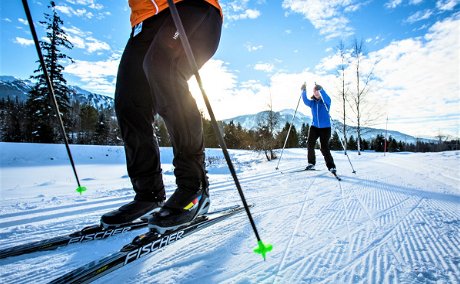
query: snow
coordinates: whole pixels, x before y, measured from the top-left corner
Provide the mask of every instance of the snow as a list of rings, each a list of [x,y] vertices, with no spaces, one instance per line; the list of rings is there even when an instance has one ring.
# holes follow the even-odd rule
[[[361,155],[349,151],[349,156],[357,173],[353,174],[347,158],[341,151],[333,152],[339,175],[344,179],[340,183],[327,172],[321,154],[317,152],[317,172],[298,171],[306,166],[306,149],[286,149],[277,171],[278,160],[266,162],[264,156],[248,151],[231,149],[230,153],[248,202],[256,204],[251,210],[262,240],[275,246],[265,260],[252,252],[257,243],[246,215],[242,213],[203,230],[160,250],[149,257],[139,260],[101,278],[95,283],[460,283],[460,151],[433,153],[386,153],[365,152]],[[98,222],[102,214],[131,200],[133,195],[125,167],[123,147],[71,145],[81,183],[89,189],[81,195],[74,190],[77,186],[64,145],[0,143],[1,170],[0,249],[70,232]],[[0,260],[0,278],[2,283],[45,283],[88,262],[117,251],[143,230],[112,237],[106,240],[73,245],[46,252],[39,252]],[[218,209],[241,202],[220,149],[206,149],[211,188],[212,208]],[[172,163],[172,149],[161,148],[161,157],[168,197],[175,188]]]

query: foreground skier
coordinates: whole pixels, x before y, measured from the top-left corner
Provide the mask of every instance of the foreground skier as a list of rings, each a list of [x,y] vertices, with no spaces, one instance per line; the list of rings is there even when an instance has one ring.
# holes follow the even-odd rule
[[[175,27],[166,0],[153,1],[149,0],[130,0],[132,31],[119,65],[115,95],[115,106],[117,117],[125,147],[128,172],[136,194],[134,200],[114,211],[105,214],[100,218],[104,227],[115,227],[134,220],[157,209],[150,217],[149,226],[158,230],[173,229],[192,220],[198,215],[207,212],[210,204],[207,177],[205,172],[203,132],[200,112],[188,89],[187,81],[193,75]],[[187,0],[175,1],[199,67],[212,57],[217,49],[221,35],[222,19],[221,9],[217,0],[195,1]],[[162,117],[167,127],[174,151],[174,163],[177,188],[173,195],[165,202],[165,191],[163,183],[159,149],[152,125],[156,113]]]

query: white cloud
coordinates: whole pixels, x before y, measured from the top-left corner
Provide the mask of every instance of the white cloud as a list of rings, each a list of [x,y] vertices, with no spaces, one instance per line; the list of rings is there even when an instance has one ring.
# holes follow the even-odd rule
[[[248,9],[243,12],[238,14],[231,14],[226,17],[227,19],[232,20],[253,19],[255,19],[259,17],[260,16],[260,12],[258,10]]]
[[[80,17],[84,17],[90,19],[94,17],[94,15],[92,12],[88,12],[87,10],[83,8],[79,9],[75,9],[71,7],[67,6],[58,5],[54,8],[58,11],[70,17],[75,16]]]
[[[458,28],[460,24],[460,17],[455,17],[434,24],[424,38],[411,38],[394,42],[382,49],[369,54],[368,63],[379,61],[375,68],[375,75],[379,80],[374,82],[373,94],[374,102],[380,102],[382,110],[386,110],[392,121],[394,128],[413,135],[437,135],[439,131],[459,136],[460,124],[460,52],[460,41],[458,37]]]
[[[76,5],[80,5],[87,6],[92,9],[99,10],[103,9],[105,7],[101,4],[95,2],[97,1],[91,0],[67,0],[67,2]]]
[[[385,7],[389,8],[393,9],[391,8],[396,8],[398,6],[402,3],[402,0],[391,0],[385,4]]]
[[[86,47],[87,45],[87,51],[91,53],[98,51],[104,50],[108,51],[111,50],[110,46],[106,43],[98,40],[92,37],[88,37],[90,38],[87,38]]]
[[[282,7],[290,12],[301,14],[312,23],[315,28],[319,30],[320,34],[324,35],[328,38],[344,37],[354,34],[353,30],[349,25],[349,20],[344,14],[357,11],[364,3],[357,4],[352,0],[345,1],[325,0],[283,0]]]
[[[104,7],[103,5],[96,2],[92,0],[67,0],[67,2],[72,5],[70,6],[66,4],[56,5],[55,8],[58,11],[70,17],[74,16],[88,18],[86,19],[91,19],[97,16],[98,19],[103,19],[106,15],[110,15],[110,12],[105,11],[101,11]],[[90,11],[95,9],[96,15],[92,11]],[[78,7],[82,5],[84,7]]]
[[[35,42],[31,39],[27,39],[19,37],[16,37],[14,41],[14,42],[23,46],[27,46],[35,44],[33,43]]]
[[[26,19],[18,18],[18,20],[21,24],[26,25],[28,25],[28,21]]]
[[[74,9],[68,6],[57,5],[56,7],[55,5],[55,9],[61,13],[66,15],[68,16],[72,16],[74,13]]]
[[[367,73],[373,68],[375,79],[372,83],[372,87],[368,97],[370,102],[369,106],[377,106],[383,116],[389,115],[390,119],[389,128],[417,136],[434,136],[440,133],[460,137],[460,39],[458,35],[460,23],[460,14],[436,23],[430,28],[424,37],[412,38],[396,41],[381,49],[370,53],[361,64],[363,73]],[[315,67],[315,72],[305,74],[314,74],[320,78],[314,79],[319,82],[328,90],[333,97],[340,89],[340,81],[333,76],[327,74],[335,75],[341,60],[337,53],[322,59],[320,63]],[[345,74],[350,90],[354,89],[354,66],[347,53],[347,62],[350,62]],[[333,104],[332,117],[341,117]],[[295,78],[294,74],[285,74],[285,78],[291,75]],[[380,121],[384,123],[383,117]],[[380,127],[384,127],[383,123]]]
[[[228,65],[224,62],[220,60],[210,59],[200,70],[200,75],[203,81],[203,85],[217,119],[222,119],[245,113],[249,106],[245,102],[245,98],[240,93],[237,86],[237,76],[229,70]],[[188,81],[190,90],[197,102],[198,106],[207,116],[208,112],[204,103],[201,92],[194,76]]]
[[[211,59],[204,65],[200,71],[200,75],[203,80],[203,84],[216,117],[219,120],[247,114],[254,114],[263,110],[268,110],[271,98],[273,109],[276,111],[289,108],[295,108],[300,96],[300,85],[305,81],[310,82],[313,89],[313,82],[326,82],[332,80],[333,76],[319,76],[307,70],[300,73],[293,74],[281,72],[273,74],[267,83],[254,80],[245,81],[238,84],[236,72],[229,69],[228,65],[220,60],[215,60]],[[202,97],[201,93],[195,81],[195,78],[190,78],[189,83],[192,94],[195,98],[200,109],[207,113]],[[309,110],[305,107],[300,107],[305,114]]]
[[[274,68],[274,65],[270,63],[258,63],[254,65],[254,70],[256,70],[266,72],[272,72]]]
[[[68,36],[68,40],[73,44],[75,48],[84,49],[88,52],[92,53],[100,51],[110,51],[111,49],[110,45],[93,37],[91,32],[85,32],[76,27],[73,26],[69,28],[63,27],[63,31],[64,30]]]
[[[420,11],[419,11],[410,16],[406,21],[410,23],[413,23],[424,20],[429,19],[430,17],[433,13],[432,11],[427,9],[428,10]]]
[[[314,68],[321,71],[334,72],[334,70],[337,70],[337,66],[339,66],[341,62],[341,58],[340,57],[337,53],[330,56],[323,58],[317,66]],[[349,57],[349,55],[346,56]]]
[[[460,4],[460,0],[439,0],[436,2],[436,6],[439,10],[444,11],[449,11],[454,9],[456,5]]]
[[[263,45],[255,45],[251,43],[246,43],[245,45],[246,49],[250,52],[253,52],[259,50],[263,48]]]
[[[226,21],[234,21],[246,19],[254,19],[258,18],[261,14],[259,10],[252,8],[248,8],[248,0],[233,0],[233,1],[221,3],[220,4],[222,8],[223,12]],[[258,4],[263,4],[262,2]]]
[[[80,60],[76,60],[73,64],[66,66],[64,72],[77,77],[81,80],[82,83],[80,87],[89,91],[102,94],[104,95],[113,96],[115,88],[115,80],[120,58],[120,55],[112,55],[112,57],[105,61],[97,61],[93,62]]]

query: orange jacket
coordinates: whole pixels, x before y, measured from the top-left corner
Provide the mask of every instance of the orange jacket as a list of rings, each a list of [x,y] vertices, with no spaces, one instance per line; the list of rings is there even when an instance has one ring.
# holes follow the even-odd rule
[[[167,0],[129,0],[129,5],[131,9],[131,14],[130,19],[132,27],[150,17],[157,14],[163,10],[168,8]],[[222,16],[222,11],[220,6],[217,0],[204,0],[214,6],[219,10]],[[182,1],[183,0],[174,0],[175,3]]]

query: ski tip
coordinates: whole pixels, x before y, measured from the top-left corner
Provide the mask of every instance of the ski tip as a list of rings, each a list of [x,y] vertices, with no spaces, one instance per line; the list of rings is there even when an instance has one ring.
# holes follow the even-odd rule
[[[79,194],[80,192],[80,196],[85,190],[86,192],[87,188],[83,186],[79,186],[79,188],[78,186],[76,190]]]
[[[266,258],[266,254],[272,250],[273,248],[274,247],[270,244],[264,244],[261,240],[259,241],[258,242],[258,247],[253,250],[255,252],[253,253],[261,254],[264,259],[265,262]]]

